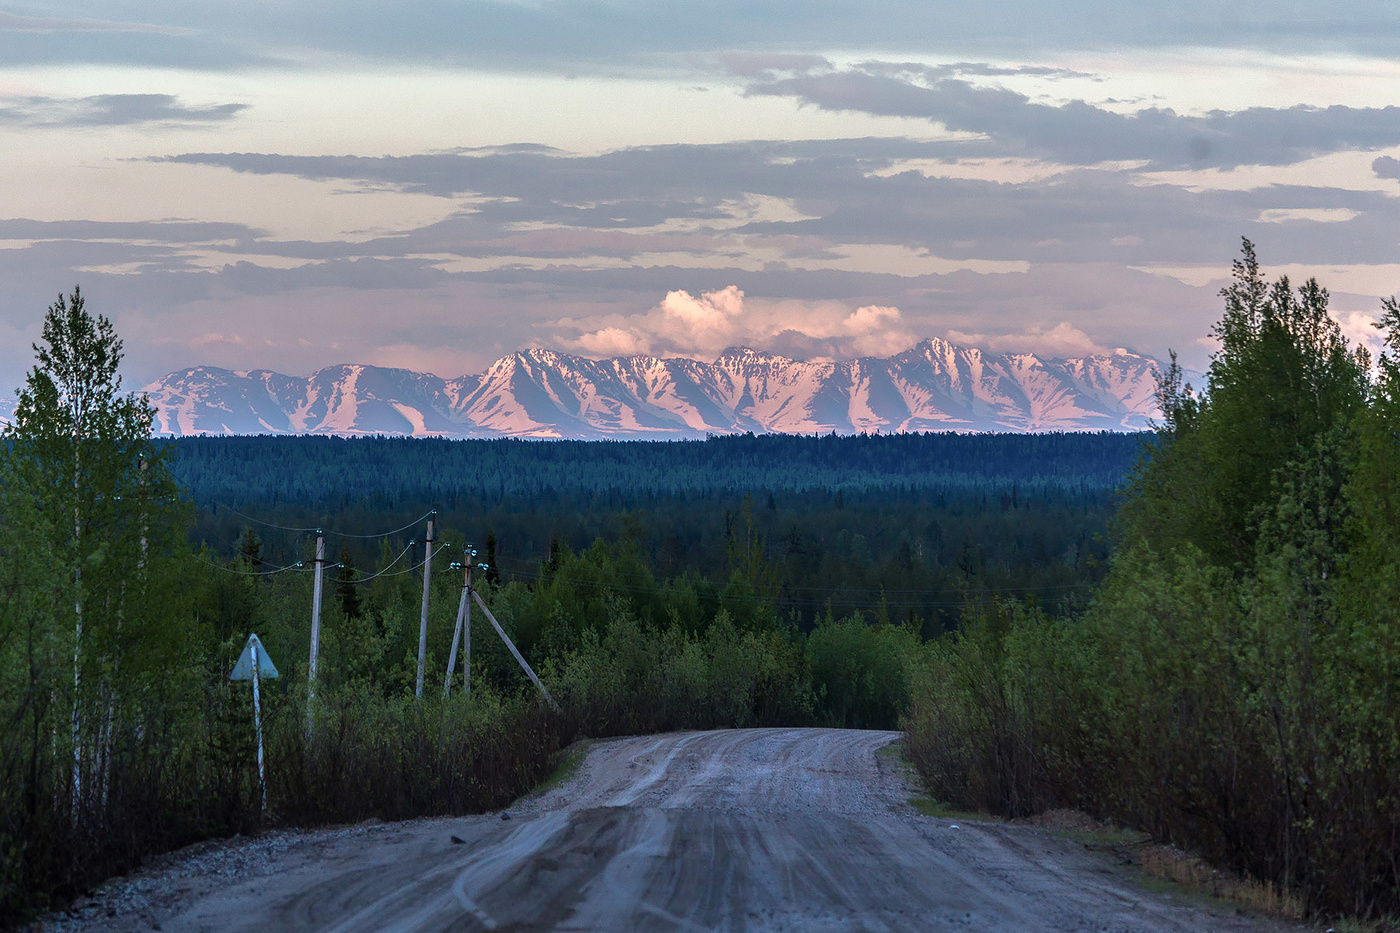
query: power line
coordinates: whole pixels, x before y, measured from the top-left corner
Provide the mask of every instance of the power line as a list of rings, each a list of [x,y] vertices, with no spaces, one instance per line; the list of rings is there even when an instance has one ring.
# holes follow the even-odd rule
[[[287,526],[261,520],[245,514],[229,506],[219,503],[215,503],[220,507],[246,520],[255,524],[279,530],[303,533],[314,533],[320,529],[315,528],[306,528]]]
[[[341,532],[328,531],[326,534],[344,538],[361,539],[371,539],[387,537],[400,533],[413,527],[435,513],[435,508],[409,523],[391,531],[374,534],[353,534]]]
[[[354,580],[345,581],[356,585],[366,583],[381,576],[392,576],[410,572],[418,567],[392,573],[388,571],[401,560],[415,545],[417,541],[411,541],[388,565],[373,574]],[[343,567],[343,564],[337,564],[336,567]],[[422,566],[421,562],[418,566]]]
[[[358,579],[339,581],[356,585],[363,584],[380,577],[404,575],[420,569],[427,563],[426,559],[413,566],[398,571],[390,572],[390,568],[396,565],[418,542],[412,540],[388,565],[376,572]],[[190,557],[213,568],[229,573],[252,576],[266,576],[290,570],[298,570],[312,573],[312,569],[305,567],[306,561],[298,561],[292,564],[269,571],[242,571],[206,560],[196,554],[190,553]],[[325,569],[332,570],[345,567],[344,563],[327,564]],[[444,543],[439,550],[451,547],[450,543]]]
[[[355,534],[324,529],[317,527],[301,527],[287,526],[255,518],[222,503],[216,503],[219,507],[252,523],[274,529],[299,533],[321,533],[327,536],[356,539],[373,539],[391,536],[412,528],[433,514],[436,510],[430,510],[411,522],[393,530],[374,534]]]
[[[267,571],[243,571],[207,560],[190,551],[188,556],[199,562],[224,572],[240,575],[251,576],[267,576],[291,570],[305,570],[304,561],[299,561],[282,567]]]

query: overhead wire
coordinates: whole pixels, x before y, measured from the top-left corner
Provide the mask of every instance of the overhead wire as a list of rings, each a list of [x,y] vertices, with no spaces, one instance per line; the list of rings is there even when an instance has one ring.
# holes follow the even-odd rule
[[[390,573],[390,569],[402,559],[415,545],[417,541],[410,541],[408,545],[386,566],[373,574],[357,579],[345,581],[354,584],[360,584],[368,582],[381,576],[389,576],[396,575],[400,572]],[[337,564],[336,567],[340,567],[344,564]]]
[[[306,561],[298,561],[288,565],[267,571],[243,571],[207,560],[192,551],[188,556],[197,561],[221,571],[238,575],[253,576],[268,576],[292,570],[301,570],[309,572],[305,565]]]
[[[214,503],[219,507],[224,509],[252,523],[266,527],[284,531],[314,533],[321,529],[311,527],[307,528],[288,526],[262,520],[245,514],[236,509],[221,503]]]
[[[359,539],[371,539],[387,537],[400,533],[413,527],[434,514],[438,510],[432,509],[411,522],[391,531],[373,534],[355,534],[331,531],[325,532],[326,534],[344,538]]]
[[[391,572],[391,568],[400,562],[418,542],[410,541],[408,545],[387,565],[374,573],[359,578],[339,581],[356,585],[362,584],[381,577],[403,575],[418,570],[428,563],[428,557],[414,566]],[[252,576],[266,576],[290,570],[314,571],[314,567],[307,568],[308,561],[303,560],[269,571],[243,571],[207,560],[195,554],[191,553],[193,559],[219,570],[234,574]],[[343,562],[324,565],[323,570],[332,570],[346,567]],[[435,550],[435,554],[451,547],[450,543],[444,542]]]
[[[283,525],[255,518],[223,503],[215,503],[220,507],[252,523],[274,529],[299,533],[318,533],[328,536],[356,539],[373,539],[387,537],[398,534],[415,526],[434,514],[437,510],[431,509],[416,519],[398,528],[389,531],[371,534],[356,534],[325,529],[320,527],[299,527]]]
[[[343,581],[356,585],[368,582],[370,580],[383,576],[389,577],[407,574],[415,571],[425,566],[428,562],[429,558],[425,557],[424,560],[413,566],[397,571],[389,572],[387,568],[371,576],[358,580],[353,580]]]

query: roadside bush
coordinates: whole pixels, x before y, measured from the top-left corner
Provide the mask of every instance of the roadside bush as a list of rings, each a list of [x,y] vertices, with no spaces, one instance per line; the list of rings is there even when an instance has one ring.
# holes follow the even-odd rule
[[[921,641],[919,635],[910,629],[888,624],[867,624],[858,614],[838,621],[829,616],[820,621],[806,641],[806,653],[810,661],[819,720],[827,725],[851,728],[891,729],[897,727],[899,715],[908,706],[910,694],[910,672]]]
[[[1026,666],[1035,660],[1029,650],[1039,645],[1048,624],[1037,614],[1012,603],[967,607],[962,628],[929,645],[914,673],[910,706],[902,721],[908,754],[935,798],[957,807],[1021,817],[1037,811],[1042,788],[1036,774],[1036,710],[1028,691],[1038,680],[1024,675]]]
[[[1395,725],[1400,719],[1400,641],[1395,607],[1347,588],[1349,600],[1367,601],[1371,616],[1341,616],[1314,601],[1297,570],[1307,559],[1293,550],[1261,561],[1260,575],[1240,586],[1190,554],[1164,559],[1137,548],[1120,555],[1110,582],[1090,611],[1070,620],[1046,620],[1033,610],[1009,605],[969,614],[962,630],[930,645],[914,678],[911,705],[903,721],[909,754],[935,797],[952,805],[1019,817],[1053,807],[1074,807],[1136,827],[1243,874],[1296,891],[1313,910],[1371,916],[1400,910],[1400,744]]]
[[[612,620],[602,636],[586,630],[577,648],[547,670],[569,721],[593,735],[617,735],[685,729],[805,724],[811,719],[810,680],[805,658],[790,638],[779,632],[739,632],[723,609],[703,634],[689,635],[674,623],[657,632],[644,629],[623,601],[613,601]]]
[[[371,816],[390,820],[424,816],[479,812],[504,806],[548,775],[565,740],[561,720],[535,698],[505,702],[486,689],[477,689],[471,697],[413,699],[410,695],[386,698],[365,687],[350,687],[317,702],[316,727],[309,737],[305,730],[304,705],[288,704],[272,724],[268,756],[270,804],[280,820],[302,825],[360,821]]]

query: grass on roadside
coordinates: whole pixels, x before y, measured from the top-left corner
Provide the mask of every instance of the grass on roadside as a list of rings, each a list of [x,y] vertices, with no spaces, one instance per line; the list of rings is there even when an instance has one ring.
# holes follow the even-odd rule
[[[953,808],[925,795],[919,795],[908,798],[908,804],[923,815],[943,819],[952,819],[967,822],[1002,822],[1000,819],[987,813],[978,813]],[[891,767],[904,773],[911,788],[922,787],[922,781],[906,753],[903,739],[901,738],[879,747],[876,751],[877,756],[886,760]]]
[[[978,813],[952,808],[927,796],[916,796],[908,799],[909,805],[925,816],[969,822],[1005,822],[999,818],[987,813]]]
[[[1213,868],[1201,859],[1166,845],[1150,845],[1143,848],[1138,864],[1146,875],[1172,882],[1188,892],[1227,901],[1253,912],[1294,921],[1302,920],[1305,914],[1303,902],[1297,895],[1274,885]]]
[[[559,753],[559,759],[554,771],[530,792],[532,796],[543,795],[571,779],[577,772],[589,750],[596,742],[592,739],[578,739]]]
[[[1391,916],[1371,921],[1358,920],[1353,918],[1342,918],[1330,924],[1329,933],[1397,933],[1400,929],[1400,917]]]
[[[1274,886],[1214,868],[1203,860],[1171,846],[1153,843],[1147,833],[1098,822],[1078,811],[1051,811],[1027,822],[1049,829],[1056,834],[1079,842],[1089,849],[1112,854],[1121,864],[1134,866],[1140,869],[1145,888],[1163,893],[1179,893],[1208,899],[1267,916],[1295,921],[1304,919],[1303,901],[1294,894]]]

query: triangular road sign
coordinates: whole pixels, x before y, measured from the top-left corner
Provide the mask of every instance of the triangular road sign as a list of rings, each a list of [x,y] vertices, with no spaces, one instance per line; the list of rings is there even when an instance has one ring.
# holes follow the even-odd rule
[[[253,650],[256,646],[258,657],[258,674],[260,679],[276,678],[280,675],[255,633],[251,635],[230,676],[230,680],[251,680],[253,676]]]

